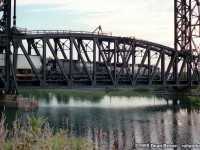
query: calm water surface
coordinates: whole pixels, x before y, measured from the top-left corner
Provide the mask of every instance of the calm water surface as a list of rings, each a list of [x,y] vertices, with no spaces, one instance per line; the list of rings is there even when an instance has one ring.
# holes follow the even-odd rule
[[[136,149],[191,149],[188,147],[193,147],[193,149],[200,149],[200,120],[199,109],[195,108],[189,103],[188,103],[182,98],[177,97],[173,98],[164,98],[153,96],[144,97],[146,96],[115,96],[103,95],[94,99],[85,98],[72,96],[61,93],[50,92],[44,96],[40,94],[36,96],[39,101],[40,105],[39,109],[33,112],[45,116],[48,116],[50,125],[60,129],[63,125],[63,118],[68,118],[69,123],[73,128],[76,136],[84,137],[96,143],[97,148],[106,149],[125,149],[127,150]],[[13,120],[16,113],[20,116],[24,117],[32,112],[28,112],[21,110],[7,110],[8,122]]]

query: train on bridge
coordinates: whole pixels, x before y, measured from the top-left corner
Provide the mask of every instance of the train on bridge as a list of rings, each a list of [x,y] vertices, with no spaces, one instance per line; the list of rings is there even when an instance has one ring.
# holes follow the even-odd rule
[[[110,71],[113,76],[116,74],[117,76],[121,76],[122,80],[124,81],[128,80],[129,76],[134,76],[132,75],[137,74],[138,70],[139,70],[138,80],[144,81],[148,81],[149,67],[150,67],[151,74],[154,70],[156,68],[155,73],[154,80],[159,80],[161,79],[161,75],[160,68],[157,68],[153,65],[149,66],[144,64],[145,65],[137,64],[127,64],[127,66],[124,66],[124,63],[118,63],[114,64],[114,63],[109,64],[109,72],[106,68],[105,64],[102,62],[97,62],[95,63],[96,67],[94,67],[94,63],[92,62],[85,62],[86,66],[86,69],[83,64],[80,60],[72,60],[71,62],[67,60],[63,59],[59,59],[59,63],[62,68],[62,69],[69,78],[70,76],[70,68],[71,64],[73,66],[72,71],[73,69],[73,81],[79,84],[86,85],[90,83],[86,70],[87,70],[92,77],[95,68],[95,70],[98,83],[107,84],[103,82],[109,82],[109,73]],[[32,69],[25,56],[26,55],[18,54],[17,58],[16,69],[16,79],[18,83],[22,86],[24,86],[28,84],[31,86],[32,85],[37,81],[37,77],[34,73]],[[51,58],[47,60],[46,65],[46,80],[50,83],[56,82],[57,84],[60,80],[61,85],[63,80],[65,80],[60,68],[58,64],[55,59]],[[29,56],[33,63],[40,77],[42,77],[43,72],[42,67],[42,65],[40,61],[40,57],[35,55],[29,55]],[[0,54],[0,71],[1,73],[5,71],[5,54]],[[13,55],[11,55],[11,58],[13,58]],[[10,61],[13,62],[13,59]]]

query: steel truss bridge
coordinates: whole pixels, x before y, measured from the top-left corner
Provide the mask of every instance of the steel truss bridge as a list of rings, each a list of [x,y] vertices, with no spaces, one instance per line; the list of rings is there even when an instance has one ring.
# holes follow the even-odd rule
[[[187,87],[198,86],[200,83],[199,71],[200,67],[199,59],[200,17],[200,4],[199,0],[174,0],[174,29],[175,48],[171,48],[166,46],[132,37],[124,37],[112,36],[112,34],[103,32],[100,26],[93,32],[81,32],[58,30],[40,30],[32,31],[24,29],[16,28],[16,1],[14,0],[14,6],[13,27],[11,24],[11,0],[0,0],[0,9],[2,17],[0,27],[0,53],[5,60],[2,61],[5,65],[1,67],[0,80],[0,89],[6,93],[17,92],[19,87],[31,86],[40,87],[53,87],[57,86],[64,87],[71,87],[86,86],[90,87],[121,86],[135,86],[139,85],[158,86]],[[19,53],[23,54],[27,62],[31,68],[27,73],[20,73],[17,67]],[[38,69],[35,62],[31,57],[35,54],[39,59],[41,65]],[[50,53],[52,56],[51,60],[46,56]]]

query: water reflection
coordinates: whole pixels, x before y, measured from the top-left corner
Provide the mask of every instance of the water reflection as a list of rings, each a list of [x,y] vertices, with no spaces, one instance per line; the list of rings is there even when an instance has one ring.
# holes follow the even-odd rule
[[[145,97],[131,96],[133,97],[102,95],[100,100],[98,95],[98,100],[92,100],[91,95],[89,100],[79,97],[69,96],[60,96],[60,100],[53,92],[49,92],[48,95],[45,93],[47,100],[44,100],[43,96],[39,97],[40,105],[41,107],[35,112],[45,116],[48,116],[50,125],[60,129],[63,125],[63,119],[64,117],[68,118],[69,123],[73,126],[76,136],[82,136],[95,142],[98,148],[103,149],[123,149],[130,150],[135,148],[140,149],[141,143],[146,143],[146,148],[149,149],[150,144],[173,144],[170,146],[178,146],[176,147],[167,149],[183,149],[180,144],[196,144],[200,143],[200,125],[199,109],[194,109],[191,104],[186,101],[181,97],[166,97],[164,98],[152,96]],[[7,110],[8,117],[9,121],[13,120],[16,113],[22,116],[26,116],[26,114],[30,114],[32,112],[23,112],[22,110],[14,111]]]
[[[166,104],[171,105],[172,103],[172,101],[168,102],[164,99],[159,99],[159,100],[155,97],[148,98],[148,99],[144,97],[124,97],[126,96],[119,97],[113,96],[109,96],[105,95],[100,101],[90,101],[82,100],[77,98],[75,99],[72,97],[67,100],[68,101],[62,100],[63,101],[58,101],[57,97],[53,96],[50,98],[48,102],[41,99],[40,98],[39,102],[40,107],[90,107],[115,108],[124,108],[141,107],[163,106],[165,106]]]

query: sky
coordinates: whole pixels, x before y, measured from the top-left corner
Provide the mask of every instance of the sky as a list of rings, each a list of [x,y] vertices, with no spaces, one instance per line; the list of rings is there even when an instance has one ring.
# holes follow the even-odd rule
[[[23,28],[27,28],[29,30],[63,30],[86,31],[92,31],[100,25],[105,33],[112,32],[112,35],[119,36],[129,37],[130,36],[162,44],[167,46],[174,47],[174,8],[173,6],[174,2],[170,0],[147,0],[145,1],[141,0],[17,0],[17,27]]]

